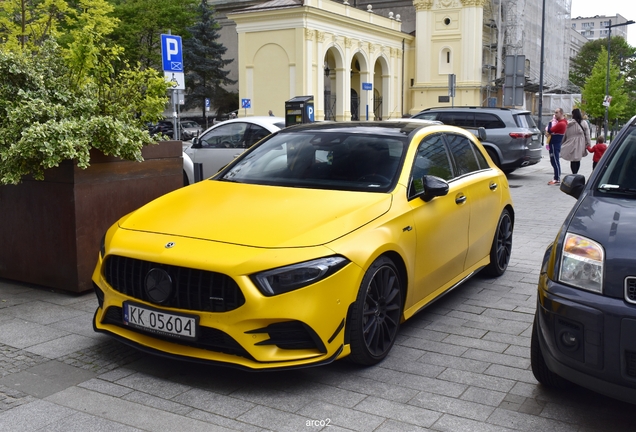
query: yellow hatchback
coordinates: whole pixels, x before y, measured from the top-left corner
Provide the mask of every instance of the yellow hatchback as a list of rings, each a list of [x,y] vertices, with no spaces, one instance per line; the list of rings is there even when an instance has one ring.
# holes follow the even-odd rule
[[[325,364],[347,356],[358,364],[372,365],[386,357],[394,343],[401,323],[479,271],[498,277],[506,270],[511,253],[514,215],[507,179],[491,160],[475,136],[457,127],[405,120],[388,122],[334,123],[323,122],[290,127],[270,135],[211,178],[163,196],[119,220],[104,237],[93,279],[99,305],[94,318],[94,328],[142,350],[166,356],[254,369],[279,369]]]

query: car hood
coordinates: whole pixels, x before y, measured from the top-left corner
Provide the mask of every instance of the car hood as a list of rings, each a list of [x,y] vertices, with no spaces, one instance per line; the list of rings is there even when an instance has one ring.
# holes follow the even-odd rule
[[[391,205],[392,195],[383,193],[357,192],[266,186],[206,180],[163,196],[141,208],[120,221],[120,227],[124,229],[166,234],[264,248],[287,247],[305,247],[325,244],[350,232],[370,222],[388,211]]]
[[[589,194],[580,202],[569,224],[568,231],[583,235],[600,243],[605,251],[605,293],[611,296],[622,297],[624,278],[628,276],[636,276],[634,250],[634,241],[636,237],[636,201],[632,198],[622,198],[601,196]]]

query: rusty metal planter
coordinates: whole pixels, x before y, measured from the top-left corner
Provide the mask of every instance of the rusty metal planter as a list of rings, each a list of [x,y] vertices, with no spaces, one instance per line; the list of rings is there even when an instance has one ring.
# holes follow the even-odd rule
[[[16,186],[0,186],[0,277],[73,292],[92,290],[91,276],[95,266],[101,238],[107,229],[122,216],[160,196],[183,186],[182,141],[167,141],[143,148],[144,162],[128,161],[104,155],[97,151],[92,152],[89,169],[79,169],[73,161],[66,161],[56,168],[45,171],[45,181],[36,181],[28,178]]]

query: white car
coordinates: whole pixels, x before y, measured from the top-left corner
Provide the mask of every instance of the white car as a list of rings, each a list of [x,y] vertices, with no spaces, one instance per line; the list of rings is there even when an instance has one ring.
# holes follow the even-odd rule
[[[184,142],[184,185],[195,183],[195,164],[202,164],[202,178],[208,178],[212,176],[244,151],[263,138],[285,127],[285,119],[281,117],[267,116],[257,116],[227,120],[214,125],[197,137],[193,138],[191,142]]]
[[[193,137],[195,137],[199,135],[203,130],[203,129],[199,124],[194,121],[190,120],[183,120],[179,123],[181,123],[182,130],[186,131],[187,133]]]

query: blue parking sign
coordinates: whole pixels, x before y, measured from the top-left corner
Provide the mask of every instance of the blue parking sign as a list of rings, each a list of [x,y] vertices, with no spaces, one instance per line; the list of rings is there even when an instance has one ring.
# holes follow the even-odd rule
[[[242,99],[241,102],[241,108],[243,108],[248,109],[246,108],[251,108],[251,99]]]
[[[165,72],[184,72],[181,37],[176,35],[162,34],[161,39],[162,65]]]

